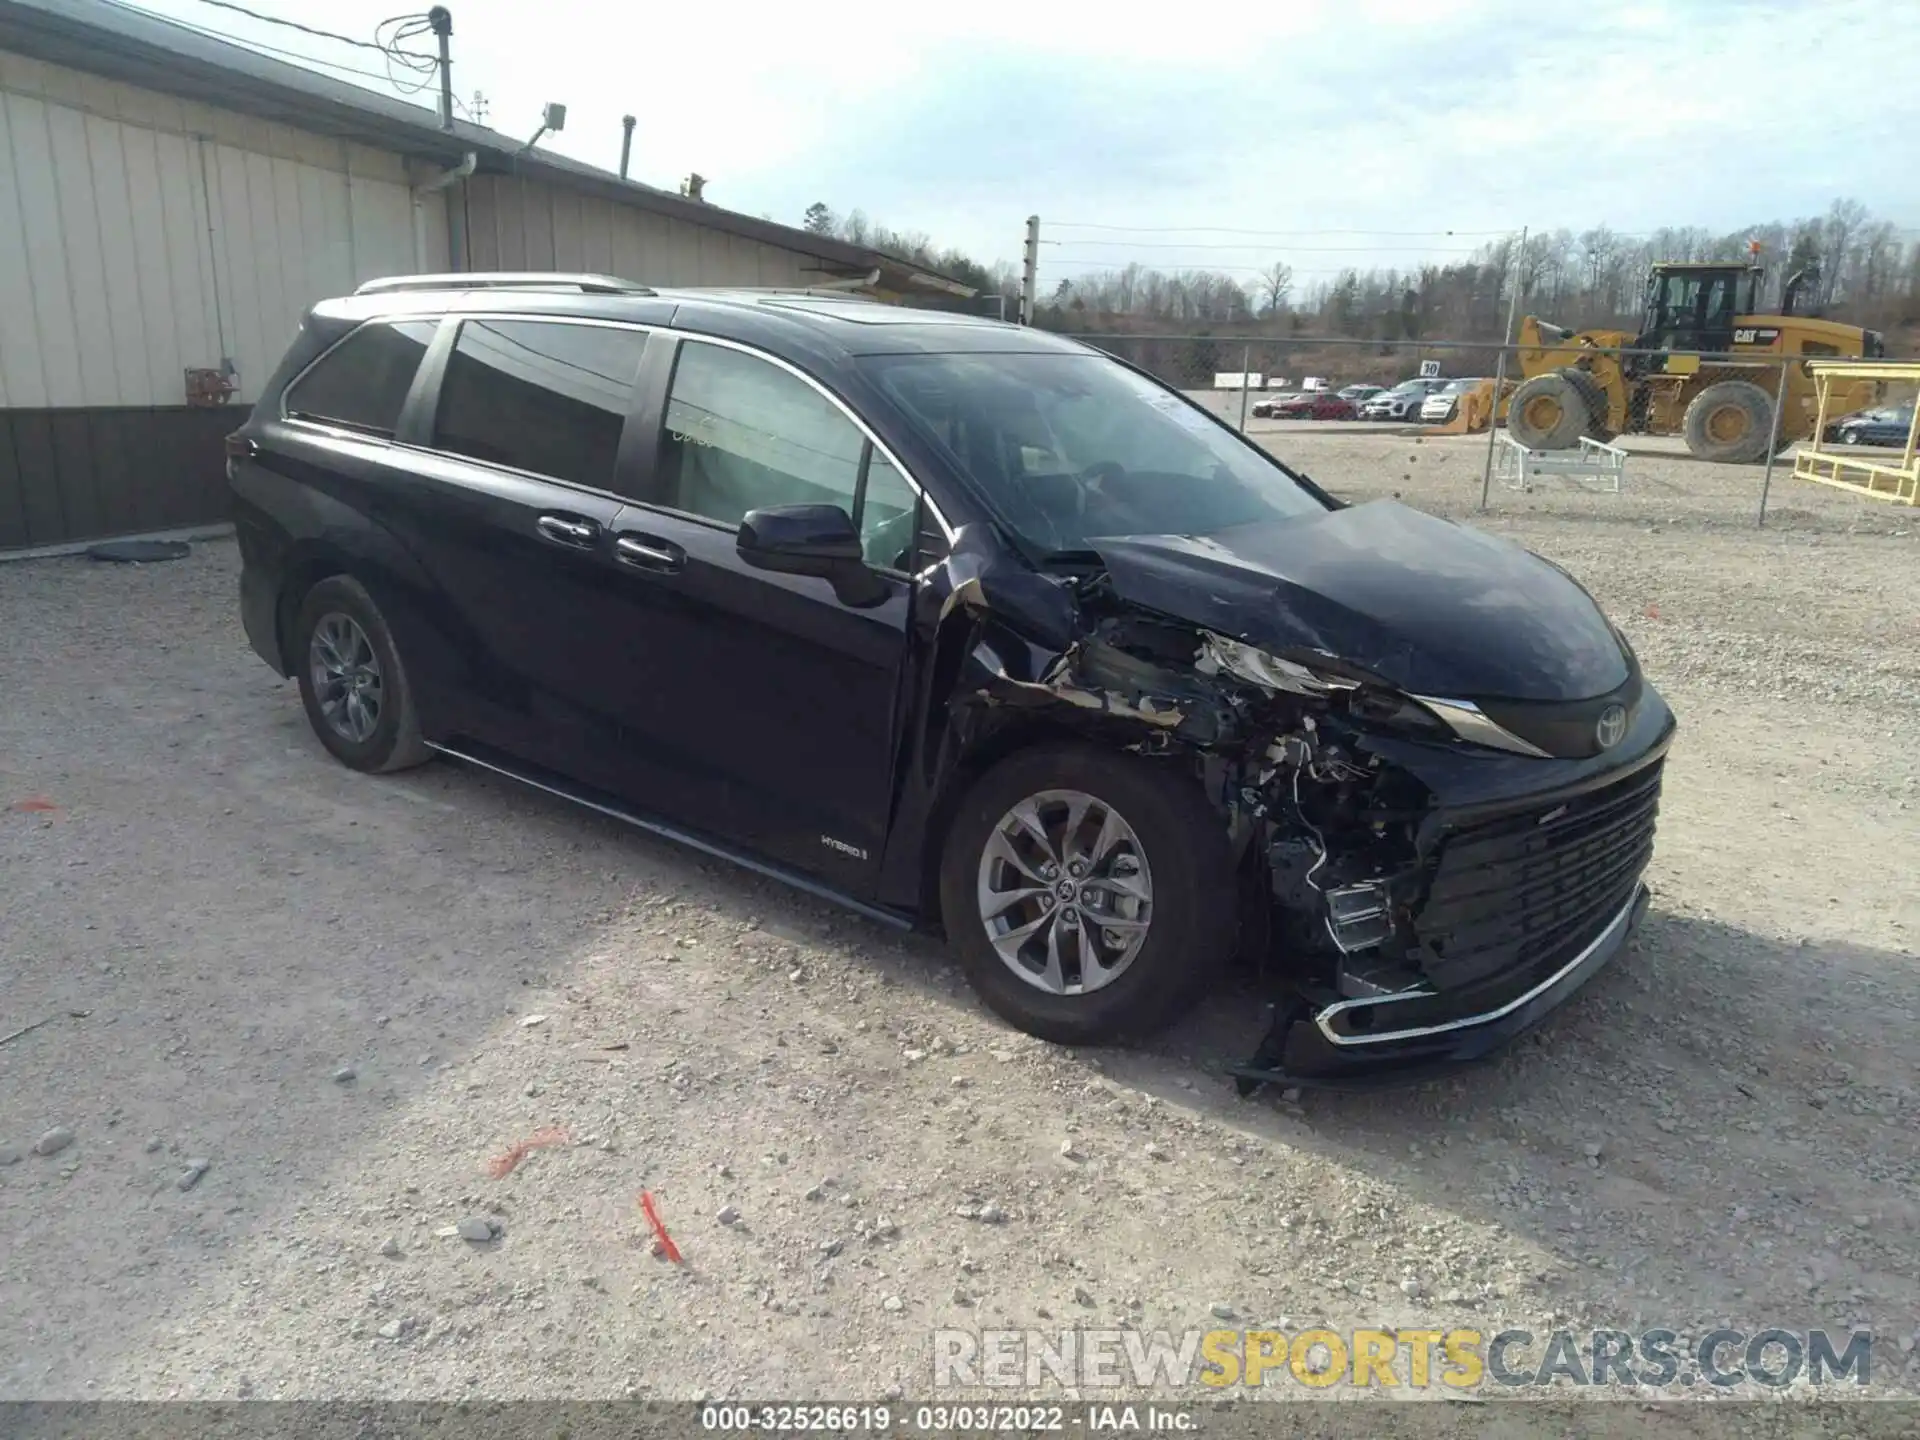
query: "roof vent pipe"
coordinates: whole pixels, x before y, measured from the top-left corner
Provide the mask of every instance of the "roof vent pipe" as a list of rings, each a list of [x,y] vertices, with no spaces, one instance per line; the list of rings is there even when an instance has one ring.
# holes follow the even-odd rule
[[[632,137],[637,122],[635,116],[629,114],[622,118],[623,135],[618,175],[623,181],[628,178],[629,165]]]

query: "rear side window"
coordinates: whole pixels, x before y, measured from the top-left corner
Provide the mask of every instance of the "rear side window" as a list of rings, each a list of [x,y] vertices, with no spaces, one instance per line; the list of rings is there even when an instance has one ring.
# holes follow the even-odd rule
[[[488,321],[464,321],[441,383],[434,437],[436,449],[598,489],[613,489],[616,454],[646,341],[646,332],[557,321]]]
[[[393,437],[415,373],[438,326],[433,320],[365,324],[329,352],[288,389],[285,404],[286,414],[389,438]]]

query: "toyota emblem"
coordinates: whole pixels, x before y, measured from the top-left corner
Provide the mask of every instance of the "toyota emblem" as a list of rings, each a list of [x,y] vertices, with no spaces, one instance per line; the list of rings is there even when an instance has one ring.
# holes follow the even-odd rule
[[[1629,717],[1624,706],[1615,703],[1607,706],[1600,715],[1595,727],[1595,737],[1598,748],[1602,751],[1608,750],[1619,743],[1625,734]]]

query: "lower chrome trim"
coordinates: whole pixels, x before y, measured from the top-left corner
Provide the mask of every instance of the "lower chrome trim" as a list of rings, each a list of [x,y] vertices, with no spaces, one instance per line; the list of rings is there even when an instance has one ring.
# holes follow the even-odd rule
[[[1332,1029],[1330,1018],[1343,1012],[1364,1007],[1376,1007],[1400,1001],[1435,998],[1439,992],[1424,988],[1375,999],[1365,998],[1342,1000],[1315,1013],[1315,1023],[1328,1042],[1346,1048],[1423,1038],[1494,1022],[1516,1011],[1561,983],[1567,976],[1588,962],[1598,949],[1612,942],[1630,921],[1645,888],[1639,884],[1613,919],[1570,961],[1546,979],[1496,1009],[1434,1025],[1355,1036],[1341,1036]]]
[[[809,878],[741,854],[687,832],[580,793],[530,777],[506,765],[480,757],[454,747],[429,741],[427,747],[440,754],[467,763],[644,831],[733,864],[852,911],[896,929],[913,930],[913,921],[898,913],[853,898]]]

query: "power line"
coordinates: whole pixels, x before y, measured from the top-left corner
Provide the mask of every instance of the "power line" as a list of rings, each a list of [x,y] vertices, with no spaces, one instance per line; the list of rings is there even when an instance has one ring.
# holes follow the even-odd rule
[[[375,42],[362,40],[306,25],[300,22],[259,12],[227,0],[199,0],[203,4],[244,15],[254,20],[295,30],[303,33],[355,47],[387,54],[388,47]],[[415,58],[428,59],[432,57],[421,56]]]
[[[417,94],[432,85],[438,73],[438,59],[402,49],[400,42],[414,36],[431,32],[431,20],[423,15],[402,15],[382,20],[374,32],[386,60],[389,79],[396,89],[405,94]],[[396,64],[417,78],[403,81],[395,71]],[[391,36],[385,33],[390,26],[394,27]]]
[[[1150,249],[1171,249],[1245,252],[1259,250],[1278,251],[1288,253],[1390,253],[1398,249],[1414,250],[1416,247],[1370,246],[1277,246],[1196,242],[1142,242],[1071,237],[1063,240],[1043,240],[1041,244],[1120,248],[1129,250]],[[1418,247],[1417,254],[1471,254],[1485,247]]]
[[[160,17],[197,35],[231,44],[244,49],[296,62],[304,66],[319,67],[369,79],[391,83],[391,78],[374,71],[316,57],[306,53],[217,32],[170,17]],[[108,0],[118,8],[149,17],[154,13],[114,0]]]
[[[1427,231],[1402,231],[1351,229],[1269,230],[1216,226],[1132,226],[1047,220],[1047,230],[1093,230],[1114,233],[1152,235],[1205,234],[1238,235],[1257,238],[1319,238],[1339,236],[1377,236],[1391,238],[1518,238],[1519,227],[1502,230],[1451,229]],[[1639,231],[1617,231],[1600,224],[1589,229],[1605,231],[1608,238],[1623,241],[1646,240],[1684,230],[1709,230],[1716,238],[1741,232],[1742,227],[1732,227],[1723,231],[1715,227],[1678,225]],[[1920,227],[1895,226],[1895,233],[1904,239],[1920,236]],[[1768,222],[1792,230],[1796,222],[1784,220]],[[1822,217],[1808,217],[1817,227]],[[1536,243],[1544,236],[1536,231]],[[1073,243],[1113,243],[1090,241]]]
[[[1502,237],[1517,234],[1518,230],[1486,230],[1380,231],[1352,229],[1326,229],[1293,231],[1248,229],[1214,226],[1129,226],[1047,220],[1047,229],[1087,229],[1121,233],[1156,234],[1227,234],[1257,237],[1314,237],[1375,235],[1396,238],[1473,237]]]
[[[1043,261],[1043,268],[1062,266],[1092,267],[1101,271],[1117,273],[1127,268],[1128,262],[1101,257],[1057,256]],[[1186,268],[1203,269],[1208,271],[1265,275],[1273,268],[1271,264],[1264,266],[1202,262]],[[1287,269],[1294,275],[1326,274],[1336,275],[1363,268],[1355,266],[1317,267],[1298,267],[1287,265]],[[1410,272],[1423,266],[1402,264],[1363,267],[1375,270],[1387,269]]]
[[[424,63],[430,72],[437,70],[437,59],[414,52],[354,40],[287,21],[277,21],[221,0],[201,0],[206,3],[291,27],[324,38],[340,40],[360,48],[372,48],[387,57],[389,71],[385,74],[242,36],[215,31],[171,16],[162,16],[118,0],[107,0],[116,8],[142,15],[161,19],[201,36],[298,64],[385,83],[405,94],[415,94],[426,87],[402,81],[391,72],[397,56],[405,68],[424,74],[408,61]],[[464,107],[456,96],[454,103],[464,111]],[[410,17],[396,17],[405,20],[421,17]]]

